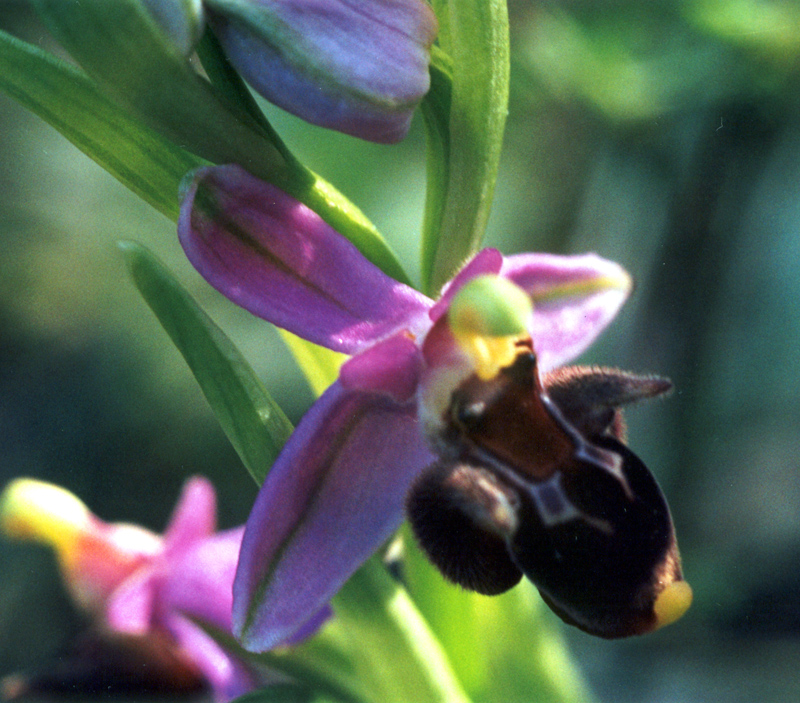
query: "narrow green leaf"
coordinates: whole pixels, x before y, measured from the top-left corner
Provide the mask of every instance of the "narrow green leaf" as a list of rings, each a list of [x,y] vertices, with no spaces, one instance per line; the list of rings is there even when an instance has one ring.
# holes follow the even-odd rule
[[[423,701],[449,703],[462,703],[469,700],[454,673],[438,641],[404,588],[393,580],[377,555],[371,558],[345,585],[332,602],[338,619],[346,632],[359,632],[353,655],[360,679],[370,685],[372,700],[390,702]]]
[[[294,684],[275,684],[264,688],[256,690],[234,699],[231,703],[335,703],[336,699]]]
[[[593,699],[579,670],[570,657],[561,632],[561,625],[547,609],[531,584],[526,581],[503,595],[489,597],[466,591],[447,582],[422,553],[406,524],[403,529],[404,559],[404,574],[408,588],[416,604],[443,646],[456,673],[471,696],[484,701],[517,700],[535,700],[539,703],[589,703]]]
[[[78,3],[59,0],[33,0],[33,4],[49,29],[76,61],[113,99],[173,142],[213,163],[237,163],[256,176],[274,184],[308,206],[356,246],[371,261],[389,275],[405,283],[409,280],[392,251],[366,216],[331,185],[296,161],[268,125],[248,108],[243,109],[241,100],[234,98],[229,84],[222,93],[194,70],[186,58],[174,47],[139,0],[82,0]],[[219,85],[220,72],[214,74]]]
[[[25,42],[0,31],[0,88],[51,125],[120,181],[156,209],[172,219],[177,218],[179,204],[177,198],[178,186],[187,171],[202,165],[203,161],[171,143],[136,120],[105,96],[82,71]]]
[[[404,588],[389,575],[379,558],[375,555],[344,586],[332,603],[335,615],[313,638],[300,645],[259,654],[243,651],[231,638],[210,632],[222,645],[243,659],[281,672],[324,694],[346,701],[361,701],[365,703],[407,703],[412,700],[430,703],[467,703],[468,699],[435,637]]]
[[[450,24],[448,5],[451,0],[430,0],[430,3],[437,17],[439,28],[437,39],[439,46],[448,52],[451,45]]]
[[[55,0],[33,0],[33,4],[50,31],[81,66],[110,96],[169,139],[213,163],[238,162],[261,177],[273,178],[280,174],[284,163],[283,157],[254,120],[230,111],[226,101],[220,98],[209,82],[197,74],[178,48],[174,46],[139,0],[82,0],[78,3]]]
[[[202,310],[166,268],[145,248],[133,242],[120,243],[133,281],[187,362],[223,429],[248,470],[259,486],[292,431],[292,425],[264,387],[247,362],[224,333]]]
[[[452,96],[452,67],[449,57],[434,45],[430,70],[431,86],[421,105],[422,114],[425,122],[427,139],[426,154],[427,188],[421,240],[422,284],[422,289],[432,296],[439,291],[431,290],[432,267],[439,245],[448,190],[450,166],[450,108]]]
[[[283,341],[292,353],[298,365],[303,372],[308,383],[315,395],[319,396],[337,379],[340,367],[343,362],[347,357],[343,354],[332,351],[309,342],[285,330],[278,329]]]
[[[282,154],[287,163],[295,163],[295,159],[270,124],[243,80],[227,59],[214,33],[208,28],[198,44],[197,53],[207,76],[221,98],[226,101],[231,110],[237,111],[251,119],[268,135],[270,140]]]
[[[430,179],[430,187],[440,191],[428,197],[429,204],[443,200],[440,233],[426,236],[436,243],[424,249],[423,274],[426,292],[436,291],[447,281],[468,256],[477,249],[484,235],[493,197],[508,106],[509,70],[509,42],[506,0],[450,0],[435,3],[440,17],[447,30],[442,39],[442,47],[452,60],[452,88],[449,113],[449,147],[446,185],[437,178]],[[433,148],[439,148],[435,137],[431,142]]]

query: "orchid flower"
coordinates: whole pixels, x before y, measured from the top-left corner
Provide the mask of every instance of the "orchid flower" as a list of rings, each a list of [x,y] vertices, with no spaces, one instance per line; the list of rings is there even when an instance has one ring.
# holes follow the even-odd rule
[[[554,370],[582,352],[617,313],[632,287],[629,275],[618,265],[592,254],[573,256],[526,254],[505,257],[493,249],[483,249],[466,264],[435,301],[385,275],[307,207],[234,165],[199,169],[186,190],[179,222],[179,237],[190,261],[215,288],[249,311],[319,345],[351,355],[340,370],[339,378],[308,411],[267,476],[247,523],[234,588],[233,627],[246,649],[265,650],[296,632],[401,524],[408,487],[442,454],[442,418],[447,416],[453,390],[473,373],[490,380],[501,368],[514,362],[521,337],[533,345],[539,374]],[[473,322],[491,326],[493,311],[481,311],[481,301],[498,297],[478,295],[457,306],[461,290],[488,277],[491,288],[514,288],[532,309],[523,309],[511,331],[475,331]],[[667,386],[632,379],[625,392],[615,391],[611,406],[664,392]],[[601,400],[573,415],[596,415]],[[619,460],[607,468],[624,484]],[[679,569],[663,581],[680,580]],[[672,531],[667,512],[661,526]],[[611,453],[595,451],[605,461]]]
[[[166,3],[159,0],[146,0],[149,11],[179,50],[186,54],[197,39],[204,20],[212,27],[229,61],[254,90],[274,104],[314,124],[375,142],[390,143],[401,140],[407,133],[414,110],[429,88],[430,49],[437,32],[437,19],[425,0],[246,0],[194,0]]]
[[[0,497],[0,527],[10,537],[42,541],[54,547],[67,588],[79,606],[95,618],[110,635],[130,638],[148,651],[163,651],[165,658],[174,662],[180,672],[199,676],[211,686],[218,700],[229,700],[254,688],[260,682],[255,671],[223,650],[194,620],[198,620],[223,631],[231,632],[232,583],[243,532],[243,527],[215,533],[216,498],[209,481],[196,476],[188,481],[163,537],[136,525],[102,522],[74,495],[60,487],[30,479],[16,479],[7,486]],[[321,623],[322,618],[312,621],[312,627]]]

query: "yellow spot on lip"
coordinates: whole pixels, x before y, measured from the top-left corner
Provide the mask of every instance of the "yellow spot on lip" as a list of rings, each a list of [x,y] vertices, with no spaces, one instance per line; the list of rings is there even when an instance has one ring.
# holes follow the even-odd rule
[[[680,580],[669,584],[658,596],[654,604],[654,611],[656,618],[656,629],[671,624],[681,618],[690,607],[693,597],[692,589],[686,581]]]

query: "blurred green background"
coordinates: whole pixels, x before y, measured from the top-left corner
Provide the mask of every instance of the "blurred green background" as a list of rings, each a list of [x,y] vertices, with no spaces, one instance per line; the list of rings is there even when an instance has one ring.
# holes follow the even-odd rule
[[[487,243],[510,253],[535,249],[571,253],[591,250],[623,263],[638,282],[630,303],[597,345],[581,360],[670,376],[677,387],[672,397],[629,412],[630,444],[657,475],[671,503],[695,604],[680,623],[636,641],[605,642],[569,629],[571,649],[600,701],[800,701],[800,113],[800,3],[788,0],[590,0],[554,3],[512,0],[512,95],[506,145]],[[187,368],[126,276],[115,242],[126,237],[145,243],[167,262],[217,322],[232,335],[292,419],[298,420],[313,398],[274,332],[212,291],[184,261],[171,223],[144,204],[45,124],[0,93],[0,487],[13,476],[29,475],[68,486],[104,519],[134,521],[161,530],[184,479],[193,472],[208,475],[219,487],[222,526],[243,522],[256,489],[218,428]],[[413,276],[418,267],[418,235],[424,195],[424,141],[420,121],[402,146],[381,148],[307,126],[271,108],[273,124],[297,153],[362,207],[385,234]],[[42,664],[58,653],[78,627],[48,552],[35,546],[0,543],[0,675]],[[0,9],[0,27],[40,46],[58,51],[24,2],[5,1]]]

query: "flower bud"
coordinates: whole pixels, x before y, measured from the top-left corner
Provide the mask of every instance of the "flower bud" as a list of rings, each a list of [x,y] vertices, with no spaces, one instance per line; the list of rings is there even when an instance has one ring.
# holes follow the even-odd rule
[[[37,541],[51,546],[56,553],[64,580],[77,602],[88,611],[95,612],[103,608],[108,597],[117,586],[147,559],[151,558],[161,550],[161,539],[149,531],[134,525],[105,523],[94,516],[80,499],[61,487],[31,479],[15,479],[0,493],[0,529],[11,538]]]
[[[388,143],[399,141],[407,133],[415,106],[428,91],[430,51],[437,29],[436,16],[423,0],[214,0],[207,0],[209,21],[232,64],[258,93],[280,107],[312,123],[375,142]]]

